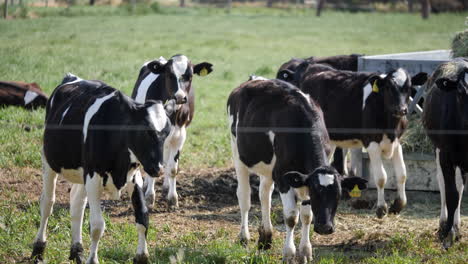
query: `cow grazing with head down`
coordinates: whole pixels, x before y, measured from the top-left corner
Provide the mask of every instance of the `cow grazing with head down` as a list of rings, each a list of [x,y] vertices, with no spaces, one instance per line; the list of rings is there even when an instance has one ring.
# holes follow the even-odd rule
[[[42,158],[43,164],[43,188],[40,205],[41,211],[40,227],[35,240],[32,257],[36,263],[42,261],[46,243],[46,227],[55,199],[55,185],[59,174],[73,184],[70,195],[70,203],[72,238],[72,244],[70,252],[70,259],[80,263],[83,255],[82,234],[83,215],[87,199],[90,207],[90,227],[91,247],[87,263],[98,263],[98,244],[106,226],[101,211],[100,196],[103,191],[108,192],[118,200],[121,190],[128,184],[132,186],[131,198],[135,213],[135,217],[138,234],[138,248],[134,263],[148,263],[148,255],[146,239],[148,227],[148,212],[145,202],[142,189],[143,182],[140,174],[134,172],[141,164],[146,173],[154,177],[158,176],[162,170],[163,154],[163,144],[172,126],[168,117],[176,105],[170,102],[164,109],[162,101],[149,101],[144,104],[137,103],[117,90],[99,81],[87,81],[68,74],[53,93],[47,105]]]
[[[398,195],[390,209],[391,213],[399,213],[406,205],[407,200],[405,192],[406,172],[402,150],[399,140],[407,126],[406,117],[411,84],[423,84],[427,78],[427,74],[421,73],[411,78],[404,69],[393,70],[385,74],[373,73],[359,73],[347,71],[340,71],[324,65],[309,65],[300,80],[300,89],[311,96],[321,107],[324,113],[325,121],[333,147],[352,148],[358,148],[365,147],[369,153],[371,170],[374,177],[378,192],[377,215],[380,219],[389,212],[384,197],[384,188],[387,177],[381,158],[392,159],[397,179]]]
[[[436,149],[437,175],[441,198],[441,206],[439,236],[445,248],[451,247],[454,239],[460,238],[460,208],[464,187],[467,181],[468,167],[468,58],[458,58],[449,62],[441,64],[433,73],[427,86],[428,90],[424,106],[423,123],[428,135]]]
[[[303,93],[291,84],[278,80],[267,80],[260,78],[254,78],[233,90],[228,99],[227,106],[233,158],[238,184],[237,194],[241,213],[241,222],[240,241],[246,243],[250,238],[248,227],[248,214],[250,207],[250,197],[249,174],[254,173],[260,176],[259,196],[261,201],[262,221],[259,231],[259,248],[268,249],[271,245],[273,230],[270,217],[271,196],[276,183],[281,196],[287,233],[283,251],[284,260],[290,263],[294,263],[296,252],[294,241],[294,228],[298,221],[299,210],[302,224],[301,241],[299,247],[299,256],[302,262],[311,261],[312,251],[309,235],[312,212],[314,216],[314,230],[322,235],[334,232],[334,217],[342,189],[349,190],[357,185],[363,190],[366,186],[366,181],[360,178],[344,178],[328,165],[327,153],[329,149],[327,133],[320,108]]]
[[[23,107],[27,109],[33,109],[41,107],[45,107],[48,98],[41,89],[38,84],[34,83],[29,83],[14,81],[0,81],[0,107],[5,106],[19,106]]]
[[[212,72],[212,63],[204,62],[195,65],[184,55],[175,55],[168,60],[162,57],[144,64],[141,69],[131,97],[141,104],[147,100],[160,100],[164,102],[171,99],[175,99],[177,103],[177,112],[171,117],[172,129],[164,144],[164,163],[165,167],[163,188],[168,189],[167,199],[170,206],[178,207],[178,196],[176,190],[176,177],[180,153],[186,139],[186,129],[190,124],[194,116],[195,92],[192,83],[193,74],[204,76]],[[153,178],[147,177],[147,188],[145,196],[150,205],[154,204],[155,195]]]

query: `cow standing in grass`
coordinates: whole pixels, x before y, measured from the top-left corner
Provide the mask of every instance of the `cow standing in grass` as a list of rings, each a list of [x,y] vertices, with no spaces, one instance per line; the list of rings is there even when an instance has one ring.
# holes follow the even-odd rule
[[[366,181],[360,178],[344,178],[332,167],[328,166],[327,156],[329,148],[328,136],[320,109],[303,93],[291,84],[278,80],[266,80],[262,78],[252,78],[237,88],[230,94],[227,104],[233,158],[238,184],[237,194],[241,213],[241,222],[240,241],[246,243],[250,238],[248,227],[248,214],[250,207],[250,197],[249,174],[254,173],[260,176],[259,196],[261,204],[262,220],[258,245],[260,249],[267,249],[271,247],[273,229],[270,218],[271,198],[275,183],[279,189],[283,206],[284,218],[287,232],[283,250],[284,262],[295,263],[296,250],[294,239],[294,228],[298,221],[299,210],[302,224],[301,239],[299,247],[300,262],[308,262],[313,257],[309,234],[313,211],[314,219],[314,230],[321,234],[331,234],[334,230],[334,218],[342,189],[349,190],[357,184],[362,189],[366,187]]]
[[[137,102],[142,103],[148,100],[160,100],[164,102],[171,99],[175,99],[177,104],[177,110],[174,116],[170,119],[172,126],[170,133],[164,144],[164,163],[165,167],[163,188],[168,189],[167,199],[170,207],[178,207],[178,196],[176,190],[176,176],[178,168],[180,153],[186,139],[186,129],[190,124],[194,116],[195,100],[195,92],[192,86],[193,73],[203,77],[212,71],[212,64],[205,62],[193,65],[187,57],[183,55],[175,55],[167,61],[163,58],[151,61],[144,64],[141,69],[133,91],[132,96]],[[147,188],[145,195],[149,205],[153,205],[155,199],[154,182],[153,178],[147,176]]]
[[[41,89],[38,84],[34,83],[29,83],[14,81],[0,81],[0,107],[5,106],[20,106],[30,110],[41,107],[45,107],[47,102],[48,98]]]
[[[83,253],[82,240],[82,228],[85,205],[88,199],[90,211],[90,228],[91,246],[87,264],[98,263],[98,244],[105,228],[100,201],[101,193],[106,190],[117,200],[121,191],[127,184],[133,185],[131,196],[138,234],[138,248],[134,263],[148,263],[148,255],[146,239],[148,228],[148,213],[142,189],[143,182],[140,173],[134,173],[141,164],[145,172],[152,177],[158,176],[162,170],[163,154],[163,144],[171,128],[168,116],[176,105],[170,102],[165,110],[161,101],[149,101],[144,104],[137,103],[117,90],[99,81],[86,81],[72,75],[67,75],[60,86],[56,88],[47,104],[42,158],[43,166],[43,188],[40,205],[41,211],[40,227],[35,240],[32,257],[36,264],[42,261],[46,243],[46,227],[55,199],[55,189],[58,173],[73,184],[70,195],[72,242],[69,259],[81,263]]]
[[[445,248],[451,247],[454,239],[460,239],[460,207],[468,172],[468,60],[464,58],[458,58],[449,62],[441,64],[433,73],[428,84],[428,93],[424,104],[423,123],[428,135],[436,149],[437,176],[441,198],[441,206],[439,236]]]
[[[333,147],[352,148],[360,148],[365,147],[369,153],[371,170],[377,187],[378,195],[376,215],[381,218],[389,212],[384,196],[384,189],[387,179],[387,175],[383,166],[382,157],[386,159],[392,159],[397,180],[398,196],[390,208],[390,212],[398,213],[406,206],[407,200],[405,191],[406,173],[401,144],[399,140],[407,126],[407,111],[411,85],[422,85],[427,79],[427,73],[421,73],[412,78],[404,69],[393,70],[385,74],[373,73],[359,73],[348,71],[340,71],[325,65],[316,64],[307,66],[299,81],[301,90],[311,96],[321,107],[324,113],[325,121]]]

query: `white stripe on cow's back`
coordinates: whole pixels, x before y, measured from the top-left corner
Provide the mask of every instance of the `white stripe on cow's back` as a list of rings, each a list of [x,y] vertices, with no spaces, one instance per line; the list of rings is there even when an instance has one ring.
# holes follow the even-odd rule
[[[61,86],[75,83],[83,81],[84,80],[79,77],[71,73],[67,73],[67,76],[70,77],[75,78],[74,80],[66,83],[61,84],[59,87],[61,87]],[[49,100],[50,102],[50,108],[54,107],[53,106],[54,99],[55,95],[55,93],[53,93],[53,94]]]
[[[33,91],[28,90],[25,94],[24,99],[24,105],[27,105],[33,101],[39,94]]]
[[[325,187],[334,183],[334,175],[330,174],[319,174],[319,181],[320,185]]]
[[[135,101],[139,103],[144,103],[146,100],[147,93],[149,88],[154,81],[159,77],[159,74],[155,74],[150,72],[141,82],[137,90],[137,94],[135,98]]]
[[[402,87],[405,83],[407,79],[408,78],[406,73],[403,69],[399,68],[394,72],[392,77],[398,86]]]
[[[368,97],[371,93],[372,91],[372,87],[370,83],[369,82],[364,86],[363,91],[363,95],[362,106],[362,110],[364,110],[366,103],[366,101]]]
[[[148,114],[150,118],[150,120],[153,124],[155,128],[158,132],[163,130],[166,125],[167,121],[167,118],[165,110],[162,104],[163,103],[157,103],[147,109]]]
[[[62,114],[61,120],[60,120],[59,124],[61,124],[62,123],[65,116],[69,110],[71,106],[71,105],[67,108],[66,109]]]
[[[464,80],[467,85],[468,83],[468,73],[465,73]]]
[[[100,98],[97,98],[93,104],[89,107],[85,115],[84,123],[83,128],[83,142],[86,142],[87,135],[88,129],[89,124],[92,118],[98,111],[104,102],[113,97],[116,93],[116,91],[115,91],[110,94]]]

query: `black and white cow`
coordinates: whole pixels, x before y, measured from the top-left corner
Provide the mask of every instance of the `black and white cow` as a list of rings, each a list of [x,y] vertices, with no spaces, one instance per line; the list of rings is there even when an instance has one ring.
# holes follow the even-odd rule
[[[441,206],[439,236],[445,248],[451,247],[454,239],[460,238],[460,208],[464,187],[467,181],[468,167],[468,58],[458,58],[449,62],[441,64],[432,75],[428,84],[428,93],[424,104],[423,123],[428,135],[436,149],[437,175],[441,197]]]
[[[69,74],[55,90],[47,104],[42,160],[43,164],[43,189],[41,199],[41,218],[40,227],[35,240],[32,258],[37,262],[42,261],[46,243],[46,227],[55,199],[55,186],[59,174],[73,184],[70,195],[70,203],[72,238],[70,259],[80,263],[83,254],[82,241],[82,225],[85,206],[88,199],[90,211],[90,228],[91,246],[89,258],[86,263],[98,263],[98,244],[105,228],[105,224],[100,206],[100,198],[103,191],[109,192],[115,199],[119,198],[121,190],[128,184],[133,186],[131,196],[138,234],[138,248],[134,263],[147,263],[148,257],[146,238],[148,227],[148,213],[142,190],[143,181],[140,173],[134,173],[141,163],[145,172],[154,177],[158,176],[162,170],[163,154],[163,144],[171,129],[171,125],[168,116],[176,105],[169,103],[165,109],[161,101],[149,101],[144,104],[137,103],[117,90],[99,81],[88,81]]]
[[[407,121],[406,117],[411,84],[423,84],[427,79],[427,73],[420,73],[411,79],[408,73],[403,69],[392,70],[386,74],[372,73],[359,73],[348,71],[340,71],[325,65],[316,64],[308,66],[300,81],[300,89],[311,96],[321,107],[324,113],[325,121],[333,147],[352,148],[360,148],[365,147],[369,153],[371,169],[378,189],[377,215],[380,219],[389,212],[384,197],[384,187],[386,183],[387,177],[382,161],[382,157],[393,160],[397,181],[398,197],[391,206],[390,211],[398,214],[406,205],[407,200],[405,192],[406,172],[402,150],[399,140],[407,126]]]
[[[36,83],[29,83],[17,81],[0,81],[0,107],[7,106],[20,106],[25,108],[29,110],[41,107],[45,107],[46,103],[48,99],[47,95],[41,90],[40,86]]]
[[[186,139],[186,129],[190,124],[194,116],[195,104],[195,93],[192,83],[193,74],[204,76],[212,72],[212,64],[205,62],[193,65],[185,55],[176,55],[167,60],[162,57],[156,60],[150,61],[144,64],[141,69],[131,97],[141,104],[147,100],[160,100],[164,102],[171,99],[175,99],[178,105],[176,113],[171,117],[172,129],[164,144],[164,179],[163,188],[168,189],[167,199],[170,206],[178,207],[178,196],[176,190],[176,177],[180,153]],[[154,178],[147,177],[148,184],[145,196],[151,206],[154,202],[155,195],[154,186]]]
[[[244,83],[232,91],[227,102],[233,159],[238,181],[237,195],[241,213],[241,222],[240,241],[246,243],[250,238],[248,227],[248,214],[250,207],[250,197],[249,174],[254,173],[260,176],[259,196],[261,201],[262,223],[259,229],[259,249],[270,249],[273,230],[270,217],[271,196],[276,183],[282,199],[284,216],[287,232],[283,252],[284,260],[290,263],[294,262],[296,251],[294,243],[294,228],[298,221],[298,215],[300,210],[302,228],[299,255],[302,262],[311,261],[312,251],[309,235],[310,225],[314,213],[314,230],[322,235],[334,232],[334,217],[342,189],[349,190],[357,184],[363,190],[366,186],[366,181],[360,178],[342,178],[333,167],[328,166],[327,151],[329,149],[328,136],[320,109],[316,104],[310,101],[309,97],[290,84],[280,80],[266,80],[262,78],[251,78],[252,80]]]

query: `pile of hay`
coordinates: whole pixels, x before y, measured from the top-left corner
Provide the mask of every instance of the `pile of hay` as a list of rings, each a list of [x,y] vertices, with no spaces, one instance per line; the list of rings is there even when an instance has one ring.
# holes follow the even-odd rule
[[[409,122],[408,127],[401,139],[401,142],[404,153],[424,153],[428,154],[434,152],[434,148],[430,140],[427,136],[424,129],[421,116],[416,114],[414,114],[409,117]]]
[[[459,32],[456,34],[452,42],[452,50],[453,58],[460,57],[468,57],[468,30],[464,30],[466,31]]]

